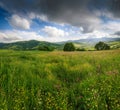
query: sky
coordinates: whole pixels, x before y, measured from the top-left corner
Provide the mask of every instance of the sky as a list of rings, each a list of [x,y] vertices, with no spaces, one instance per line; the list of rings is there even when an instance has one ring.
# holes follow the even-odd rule
[[[100,38],[104,37],[111,38],[116,38],[116,37],[120,38],[120,0],[0,0],[0,42],[12,42],[30,40],[35,40],[53,42],[58,42],[70,40],[74,40],[90,38]]]

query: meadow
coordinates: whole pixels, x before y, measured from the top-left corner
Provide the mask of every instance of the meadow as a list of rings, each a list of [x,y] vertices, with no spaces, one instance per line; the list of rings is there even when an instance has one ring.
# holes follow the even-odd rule
[[[74,52],[69,52],[55,51],[51,52],[33,51],[22,51],[4,50],[0,50],[0,110],[120,110],[120,50],[96,51]]]

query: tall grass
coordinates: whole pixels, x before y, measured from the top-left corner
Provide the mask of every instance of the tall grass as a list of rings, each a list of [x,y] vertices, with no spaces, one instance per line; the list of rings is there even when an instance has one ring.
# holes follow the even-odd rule
[[[120,110],[120,50],[109,51],[83,52],[51,52],[29,51],[17,51],[1,50],[0,53],[0,110]]]

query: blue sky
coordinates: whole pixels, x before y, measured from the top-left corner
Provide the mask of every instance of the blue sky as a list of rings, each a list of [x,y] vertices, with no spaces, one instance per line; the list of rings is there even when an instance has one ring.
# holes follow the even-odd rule
[[[46,0],[46,2],[42,2],[45,0],[20,0],[22,1],[14,0],[1,0],[0,3],[0,42],[12,42],[28,40],[32,40],[32,39],[36,40],[53,42],[57,42],[69,40],[74,40],[88,38],[95,38],[110,37],[108,38],[115,37],[120,37],[119,32],[120,34],[120,13],[119,15],[120,7],[120,2],[117,0],[100,0],[102,1],[96,0],[68,0],[61,0],[61,2],[55,2],[58,0],[51,0],[53,1]]]
[[[10,16],[8,12],[1,8],[0,9],[0,30],[10,29],[11,27],[7,21],[7,19],[5,19],[9,16]]]

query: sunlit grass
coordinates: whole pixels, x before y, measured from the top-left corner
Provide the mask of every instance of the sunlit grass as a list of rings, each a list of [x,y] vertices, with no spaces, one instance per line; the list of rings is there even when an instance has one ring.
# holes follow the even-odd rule
[[[51,52],[29,51],[20,51],[4,50],[0,50],[0,109],[3,110],[120,110],[120,54],[120,50],[105,51],[71,52]]]

